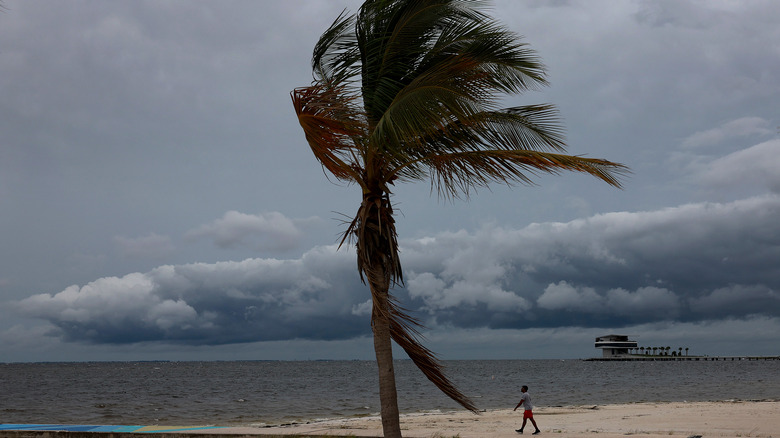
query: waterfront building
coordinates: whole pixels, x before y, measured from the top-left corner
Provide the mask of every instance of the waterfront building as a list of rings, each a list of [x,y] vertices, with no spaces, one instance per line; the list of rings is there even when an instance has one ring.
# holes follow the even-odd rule
[[[637,342],[629,339],[627,335],[618,335],[612,334],[604,336],[597,337],[595,341],[595,348],[602,350],[602,356],[605,358],[611,358],[629,355],[631,349],[637,348]]]

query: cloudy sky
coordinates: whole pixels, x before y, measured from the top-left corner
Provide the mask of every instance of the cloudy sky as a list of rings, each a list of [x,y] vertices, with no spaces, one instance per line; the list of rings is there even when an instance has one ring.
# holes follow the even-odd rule
[[[345,219],[357,211],[360,190],[330,182],[310,152],[294,115],[288,92],[311,82],[310,55],[317,37],[343,9],[357,10],[358,0],[172,1],[79,1],[5,0],[0,26],[0,361],[200,359],[372,359],[367,289],[358,280],[353,249],[335,247]],[[583,175],[544,176],[532,187],[493,186],[464,202],[439,201],[426,183],[398,187],[394,197],[407,287],[394,292],[425,324],[428,345],[444,359],[493,358],[581,358],[596,355],[594,337],[611,333],[630,334],[645,346],[689,347],[692,355],[780,354],[780,31],[780,5],[774,1],[499,1],[491,11],[537,51],[549,69],[550,88],[507,100],[506,105],[554,102],[566,126],[570,153],[626,163],[633,170],[622,191]]]

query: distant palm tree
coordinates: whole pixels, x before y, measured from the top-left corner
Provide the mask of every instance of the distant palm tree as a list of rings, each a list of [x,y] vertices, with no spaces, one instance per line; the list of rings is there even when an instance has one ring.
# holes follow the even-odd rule
[[[646,347],[640,347],[641,353],[644,354],[645,348]]]
[[[689,347],[685,347],[686,356],[688,356]]]
[[[568,155],[553,105],[531,105],[500,109],[498,99],[505,94],[518,94],[547,84],[544,67],[534,53],[511,32],[483,13],[485,3],[478,0],[367,0],[355,15],[341,14],[315,44],[312,62],[314,77],[313,85],[292,91],[293,105],[315,158],[338,180],[359,186],[363,199],[341,242],[352,241],[356,246],[358,272],[371,291],[374,346],[379,372],[381,412],[385,437],[401,437],[391,344],[394,340],[437,387],[470,411],[477,409],[447,378],[434,354],[418,341],[418,322],[406,314],[389,292],[392,286],[403,284],[391,192],[394,183],[429,180],[433,189],[443,198],[467,198],[476,189],[495,183],[530,183],[536,173],[585,172],[619,188],[618,176],[627,171],[625,166],[605,160]]]

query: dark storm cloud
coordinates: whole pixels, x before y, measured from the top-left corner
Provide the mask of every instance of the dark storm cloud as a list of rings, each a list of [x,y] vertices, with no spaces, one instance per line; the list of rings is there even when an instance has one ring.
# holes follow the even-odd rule
[[[768,195],[725,204],[707,203],[693,204],[651,212],[605,214],[566,223],[535,224],[519,230],[487,227],[474,234],[461,233],[439,235],[434,239],[406,244],[405,255],[413,258],[435,253],[442,262],[410,277],[409,295],[441,323],[470,325],[479,314],[484,324],[503,328],[548,327],[572,325],[591,326],[617,326],[663,320],[687,321],[753,315],[780,316],[780,227],[776,224],[780,209],[780,198]]]
[[[147,341],[165,341],[173,343],[216,344],[302,338],[331,340],[365,335],[369,330],[368,323],[359,308],[366,296],[357,296],[359,282],[351,265],[345,262],[346,252],[335,253],[330,248],[313,249],[299,260],[250,259],[240,262],[162,266],[147,273],[133,273],[120,278],[114,277],[101,278],[82,287],[72,286],[55,295],[43,294],[31,296],[19,304],[21,310],[31,315],[49,320],[65,340],[99,343],[129,343]]]
[[[780,197],[768,195],[725,204],[701,203],[649,212],[604,214],[565,223],[534,224],[517,230],[487,225],[477,232],[442,233],[428,238],[402,241],[402,257],[407,273],[407,288],[394,291],[408,307],[432,329],[441,325],[464,328],[612,327],[666,321],[707,321],[719,318],[780,317],[780,227],[775,219],[780,216]],[[332,247],[317,247],[296,260],[250,259],[240,262],[162,266],[147,273],[134,273],[121,278],[101,278],[82,287],[72,286],[59,293],[33,295],[17,304],[26,315],[48,320],[65,340],[101,343],[129,343],[143,341],[200,344],[220,344],[288,339],[346,339],[369,334],[367,288],[358,282],[353,252]]]

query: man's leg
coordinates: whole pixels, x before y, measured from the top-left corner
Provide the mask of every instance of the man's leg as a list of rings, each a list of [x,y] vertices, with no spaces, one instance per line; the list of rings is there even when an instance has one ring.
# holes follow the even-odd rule
[[[522,434],[527,421],[527,417],[526,419],[524,416],[522,424],[520,429],[519,429],[515,431]]]
[[[533,417],[530,418],[530,419],[532,423],[535,428],[535,430],[534,434],[539,433],[540,431]]]

